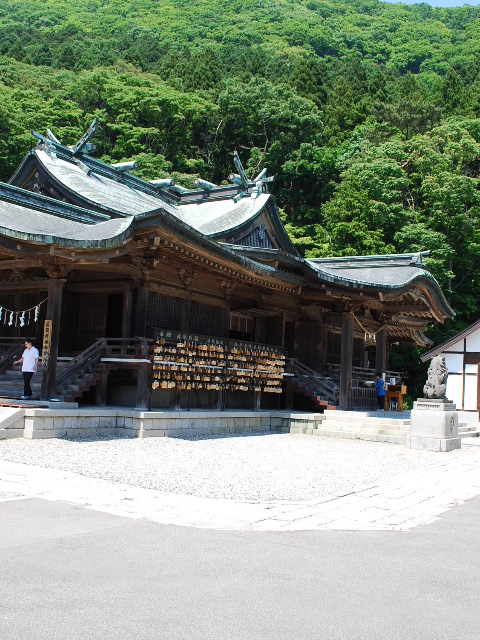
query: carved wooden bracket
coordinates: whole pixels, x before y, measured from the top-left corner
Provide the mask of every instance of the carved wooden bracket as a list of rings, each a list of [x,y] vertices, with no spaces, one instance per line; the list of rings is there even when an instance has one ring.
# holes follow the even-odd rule
[[[191,291],[193,284],[193,274],[191,271],[181,268],[177,270],[179,278],[183,285],[185,290],[187,291]]]
[[[65,279],[71,268],[71,266],[67,265],[59,265],[44,265],[44,269],[49,278],[57,280],[60,279]]]
[[[229,300],[231,296],[237,285],[236,283],[226,280],[223,280],[219,281],[219,286],[225,298],[225,299]]]

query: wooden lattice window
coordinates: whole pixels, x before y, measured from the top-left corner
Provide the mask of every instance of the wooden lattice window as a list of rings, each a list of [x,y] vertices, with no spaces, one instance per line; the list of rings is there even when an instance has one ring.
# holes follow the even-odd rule
[[[169,297],[150,292],[148,301],[147,322],[147,331],[151,328],[157,328],[179,330],[181,321],[181,313],[183,301],[181,298]]]

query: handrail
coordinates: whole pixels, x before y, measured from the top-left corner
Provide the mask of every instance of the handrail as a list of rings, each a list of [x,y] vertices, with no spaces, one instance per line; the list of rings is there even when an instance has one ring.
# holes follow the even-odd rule
[[[58,374],[56,382],[57,392],[60,392],[77,377],[81,372],[99,362],[103,356],[119,354],[127,360],[135,358],[140,353],[144,353],[148,358],[148,345],[153,342],[151,339],[141,338],[99,338],[95,343],[91,345],[85,350],[73,358],[68,365]]]
[[[371,368],[368,368],[352,366],[352,374],[353,378],[358,378],[363,380],[367,379],[375,380],[376,370]],[[404,372],[386,370],[388,371],[383,372],[386,379],[393,377],[400,379],[404,377]],[[335,373],[338,378],[340,373],[340,368],[341,368],[339,364],[327,364],[328,369]]]
[[[23,350],[21,342],[17,342],[16,344],[12,346],[7,350],[0,355],[0,374],[2,374],[13,365],[13,359],[18,355],[18,360],[20,357]]]
[[[287,361],[287,371],[290,370],[295,374],[301,383],[307,379],[307,384],[313,387],[312,391],[316,392],[317,391],[328,399],[335,403],[338,401],[338,387],[333,381],[328,379],[321,374],[305,365],[294,358],[289,358]],[[304,384],[303,386],[308,386]]]
[[[99,360],[104,352],[106,344],[104,338],[103,338],[96,341],[96,342],[74,358],[67,367],[62,370],[57,377],[56,386],[57,384],[57,390],[59,390],[70,382],[75,376],[79,372],[88,364],[93,364]]]

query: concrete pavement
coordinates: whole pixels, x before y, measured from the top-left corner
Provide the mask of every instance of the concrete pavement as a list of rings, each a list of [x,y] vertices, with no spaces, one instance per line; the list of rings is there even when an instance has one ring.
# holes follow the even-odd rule
[[[172,495],[22,464],[0,462],[0,638],[7,640],[158,640],[479,640],[478,587],[480,580],[480,496],[480,446],[479,453],[457,461],[443,454],[440,465],[367,487],[361,487],[347,496],[334,496],[308,503],[249,504]]]
[[[167,524],[233,530],[259,531],[334,530],[370,530],[405,531],[433,521],[450,508],[480,494],[480,447],[475,446],[475,455],[449,459],[448,454],[441,454],[439,465],[406,474],[397,475],[386,481],[357,488],[345,495],[330,495],[314,501],[296,502],[242,502],[174,494],[82,476],[58,470],[0,460],[0,502],[2,493],[9,499],[25,497],[64,502],[109,514]],[[473,448],[479,438],[471,439]]]
[[[480,498],[476,498],[443,514],[436,522],[407,531],[330,531],[276,532],[229,531],[160,525],[149,521],[115,516],[62,502],[28,498],[0,503],[0,638],[7,640],[158,640],[479,640],[478,587],[480,576]]]

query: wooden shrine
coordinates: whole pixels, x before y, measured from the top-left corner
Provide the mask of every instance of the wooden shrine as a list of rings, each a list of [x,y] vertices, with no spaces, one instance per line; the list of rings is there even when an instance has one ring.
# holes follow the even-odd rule
[[[92,158],[87,147],[99,124],[96,120],[80,141],[72,146],[63,145],[51,135],[34,134],[37,141],[7,185],[0,182],[0,305],[5,314],[0,317],[0,341],[5,355],[25,336],[33,335],[41,351],[46,320],[51,323],[42,363],[42,398],[64,397],[86,402],[162,408],[275,407],[298,403],[303,397],[315,407],[353,407],[352,376],[355,367],[387,370],[388,344],[401,341],[428,346],[423,330],[432,321],[442,322],[453,314],[439,287],[423,263],[424,253],[306,260],[299,255],[285,232],[265,169],[251,180],[246,176],[238,156],[233,157],[237,172],[230,176],[231,184],[217,186],[202,180],[190,191],[166,179],[149,182],[134,176],[133,165],[111,166]]]

